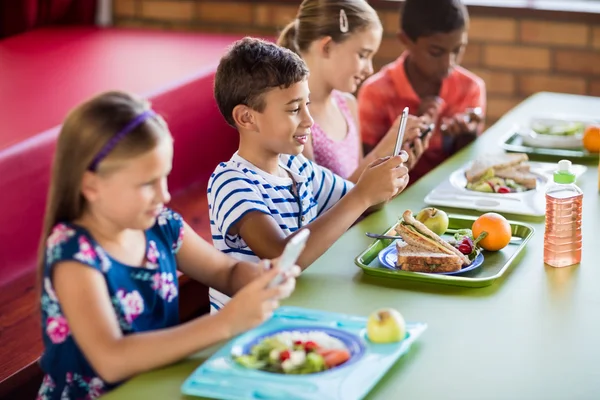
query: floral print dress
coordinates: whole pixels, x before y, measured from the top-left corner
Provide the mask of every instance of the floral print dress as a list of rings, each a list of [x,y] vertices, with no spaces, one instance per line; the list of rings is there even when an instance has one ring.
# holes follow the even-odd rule
[[[51,277],[52,266],[61,261],[77,261],[84,267],[94,268],[104,276],[115,313],[118,317],[123,335],[171,327],[179,323],[178,298],[178,284],[175,255],[181,245],[183,237],[183,221],[179,214],[165,208],[158,217],[154,226],[146,231],[147,248],[145,265],[136,267],[125,265],[111,258],[84,228],[68,223],[60,223],[55,226],[47,240],[43,286],[41,296],[42,326],[45,351],[40,361],[41,367],[45,374],[38,396],[38,400],[95,399],[116,386],[104,382],[93,369],[71,335],[68,322],[62,312],[60,303],[54,292]]]

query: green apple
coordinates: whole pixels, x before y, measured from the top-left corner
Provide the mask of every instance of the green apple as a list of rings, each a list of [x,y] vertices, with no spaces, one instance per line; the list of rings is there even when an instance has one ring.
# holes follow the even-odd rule
[[[406,325],[403,317],[397,310],[390,308],[383,308],[372,313],[369,317],[367,323],[367,335],[370,341],[377,343],[389,343],[398,342],[404,339],[406,335]]]
[[[432,231],[438,235],[444,234],[448,228],[449,224],[449,219],[447,214],[443,211],[432,207],[422,209],[416,216],[416,219],[421,222],[426,226]]]

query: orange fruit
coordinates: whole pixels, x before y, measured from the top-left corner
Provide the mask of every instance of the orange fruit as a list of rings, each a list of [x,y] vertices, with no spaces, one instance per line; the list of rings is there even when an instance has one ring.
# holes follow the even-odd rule
[[[473,223],[472,228],[473,237],[476,239],[485,231],[488,235],[478,243],[484,249],[490,251],[497,251],[502,249],[508,245],[512,237],[512,232],[511,227],[507,220],[500,214],[490,212],[482,215]]]
[[[596,153],[600,152],[600,126],[596,125],[589,125],[585,130],[583,137],[583,144],[584,148],[590,152]]]

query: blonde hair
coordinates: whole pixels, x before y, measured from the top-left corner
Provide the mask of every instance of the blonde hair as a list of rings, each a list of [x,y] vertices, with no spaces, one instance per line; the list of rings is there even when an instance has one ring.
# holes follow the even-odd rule
[[[38,256],[39,277],[43,277],[47,239],[56,223],[72,221],[82,216],[87,203],[81,192],[81,184],[85,172],[89,170],[93,160],[116,134],[140,114],[150,109],[150,103],[127,93],[114,91],[101,94],[79,105],[69,113],[60,131],[55,152]],[[141,155],[153,149],[162,138],[171,136],[165,123],[159,116],[145,120],[123,137],[98,164],[98,169],[93,173],[106,174],[114,172],[114,164],[111,168],[111,161],[123,160]]]
[[[372,27],[381,27],[381,23],[375,10],[364,0],[304,0],[300,6],[296,18],[287,25],[280,34],[277,44],[287,48],[299,54],[307,50],[312,42],[321,38],[329,36],[336,43],[342,42],[354,33]]]

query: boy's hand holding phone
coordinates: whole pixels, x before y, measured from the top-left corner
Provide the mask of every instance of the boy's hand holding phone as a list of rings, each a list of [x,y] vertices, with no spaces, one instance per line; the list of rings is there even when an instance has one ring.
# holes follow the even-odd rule
[[[365,201],[366,208],[368,208],[386,202],[395,197],[408,185],[408,170],[403,164],[408,161],[408,154],[400,150],[404,141],[405,134],[409,116],[408,111],[408,107],[405,107],[401,115],[399,126],[397,130],[393,151],[390,158],[377,160],[370,164],[360,177],[355,188]]]
[[[468,108],[464,113],[457,114],[452,117],[443,119],[440,129],[443,135],[452,137],[463,136],[469,136],[474,139],[477,135],[479,126],[483,119],[482,112],[480,107]]]
[[[364,202],[365,209],[385,202],[395,197],[406,188],[409,180],[408,170],[404,164],[409,157],[403,150],[399,155],[376,160],[369,165],[363,172],[358,181],[354,189],[361,197]]]

